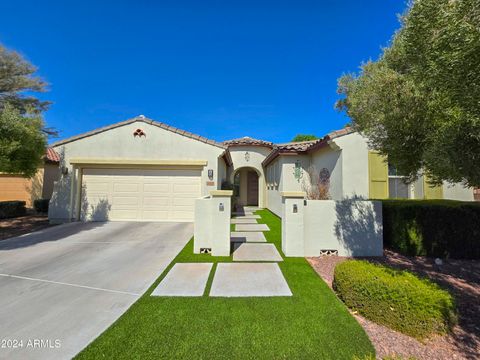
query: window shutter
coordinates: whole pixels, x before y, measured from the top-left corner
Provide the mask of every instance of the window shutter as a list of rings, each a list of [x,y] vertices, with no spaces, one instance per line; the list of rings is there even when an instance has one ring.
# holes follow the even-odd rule
[[[369,197],[372,199],[386,199],[389,197],[388,190],[388,165],[385,157],[375,152],[370,151],[368,154],[369,178]]]
[[[425,174],[424,177],[424,195],[425,199],[443,199],[443,186],[441,185],[435,186],[431,186],[428,182],[428,178]]]

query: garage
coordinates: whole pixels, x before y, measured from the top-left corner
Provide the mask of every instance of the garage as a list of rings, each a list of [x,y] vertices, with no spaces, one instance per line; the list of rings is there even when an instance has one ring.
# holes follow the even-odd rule
[[[80,208],[80,216],[82,220],[93,221],[193,221],[195,200],[201,196],[201,170],[189,169],[133,169],[111,168],[83,168]]]

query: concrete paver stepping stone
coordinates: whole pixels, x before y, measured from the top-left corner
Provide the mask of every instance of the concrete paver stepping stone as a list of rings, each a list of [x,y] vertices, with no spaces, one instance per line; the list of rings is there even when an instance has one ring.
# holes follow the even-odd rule
[[[246,218],[233,218],[232,220],[231,218],[231,223],[234,224],[257,224],[257,220],[256,219]]]
[[[241,242],[239,243],[246,242],[266,242],[266,238],[262,232],[231,232],[231,242]]]
[[[262,217],[259,215],[237,215],[239,216],[235,216],[234,218],[243,219],[259,219]]]
[[[274,244],[268,243],[269,244],[253,243],[243,243],[239,244],[236,244],[236,247],[233,252],[233,261],[284,261],[276,248]]]
[[[268,231],[270,230],[268,226],[265,224],[236,224],[235,227],[235,231],[247,232],[256,231],[254,232],[263,231]]]
[[[203,296],[208,278],[213,265],[212,263],[176,263],[166,276],[152,293],[151,296],[176,296],[180,297],[193,296]]]
[[[254,215],[253,212],[232,212],[232,216],[252,216]]]
[[[283,296],[292,296],[292,293],[277,263],[219,263],[215,274],[210,292],[210,297],[260,297]]]

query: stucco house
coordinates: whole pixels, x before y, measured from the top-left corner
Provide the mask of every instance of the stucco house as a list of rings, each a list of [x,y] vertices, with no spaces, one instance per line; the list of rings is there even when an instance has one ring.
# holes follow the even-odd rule
[[[460,185],[445,184],[437,188],[430,188],[423,177],[414,185],[406,185],[401,182],[401,177],[375,153],[369,150],[365,138],[348,128],[327,135],[319,140],[297,143],[276,144],[247,137],[226,141],[221,143],[154,121],[143,116],[137,117],[54,143],[51,148],[60,155],[59,166],[61,176],[55,184],[49,210],[49,217],[54,223],[72,220],[177,221],[193,221],[195,199],[232,184],[234,189],[234,201],[241,205],[255,205],[272,210],[275,214],[281,215],[282,192],[303,190],[309,167],[313,166],[329,176],[331,198],[335,200],[348,197],[377,198],[399,197],[414,198],[436,198],[473,200],[473,191]]]

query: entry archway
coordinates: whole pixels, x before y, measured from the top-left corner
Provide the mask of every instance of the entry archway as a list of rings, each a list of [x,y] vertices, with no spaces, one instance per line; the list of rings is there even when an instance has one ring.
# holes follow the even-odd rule
[[[235,201],[237,205],[246,206],[246,205],[253,206],[259,206],[260,200],[260,190],[261,192],[260,179],[261,175],[255,168],[249,167],[242,167],[235,170],[232,175],[233,176],[234,192]]]

